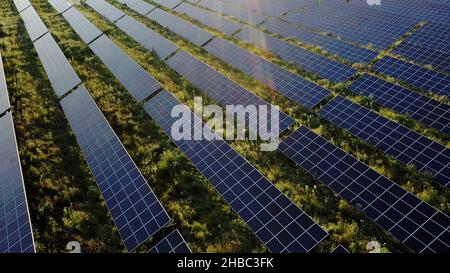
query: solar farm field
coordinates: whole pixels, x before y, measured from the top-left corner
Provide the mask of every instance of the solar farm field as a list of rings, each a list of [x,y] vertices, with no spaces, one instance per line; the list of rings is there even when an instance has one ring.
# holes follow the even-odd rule
[[[450,2],[441,0],[381,0],[378,4],[363,0],[5,0],[0,6],[0,253],[60,253],[64,252],[115,253],[450,253]],[[214,123],[196,106],[198,101],[221,113],[234,106],[238,109],[269,108],[268,115],[278,119],[260,119],[261,111],[238,113],[230,120],[219,117],[220,123]],[[275,146],[267,145],[268,135],[262,128],[277,132]],[[182,121],[183,132],[173,130]]]

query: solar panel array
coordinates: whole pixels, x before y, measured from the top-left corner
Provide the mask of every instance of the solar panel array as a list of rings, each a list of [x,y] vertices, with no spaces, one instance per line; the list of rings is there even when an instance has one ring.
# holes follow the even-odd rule
[[[446,187],[450,187],[450,149],[427,138],[407,128],[396,123],[342,97],[338,96],[327,104],[319,111],[319,115],[342,128],[348,130],[353,134],[370,143],[394,157],[399,161],[405,164],[413,164],[420,171],[431,173],[440,183]]]
[[[171,9],[178,5],[183,1],[181,0],[152,0],[152,2],[154,2],[158,4],[167,8]]]
[[[62,14],[63,13],[72,7],[72,4],[65,0],[48,0],[48,1],[58,13]]]
[[[0,253],[31,253],[35,252],[33,237],[24,184],[20,162],[13,123],[12,114],[9,112],[0,118],[0,212]]]
[[[180,232],[176,229],[168,235],[153,247],[149,252],[150,253],[191,253],[191,251],[189,247],[182,236]]]
[[[320,34],[307,31],[294,26],[292,24],[274,19],[270,19],[260,26],[273,33],[289,38],[294,38],[306,45],[314,46],[318,46],[330,53],[338,56],[345,60],[355,63],[362,63],[366,64],[373,60],[377,57],[378,53],[364,48],[359,47],[341,40],[339,40],[329,36],[325,36]]]
[[[242,26],[241,24],[231,21],[224,17],[222,17],[202,9],[186,3],[183,3],[174,9],[176,12],[184,14],[198,21],[207,26],[220,31],[228,35],[231,35],[241,28]]]
[[[344,199],[357,207],[371,219],[415,252],[450,252],[449,238],[450,234],[450,217],[437,210],[378,173],[307,128],[303,126],[280,144],[279,150],[291,159],[298,165],[320,180]]]
[[[162,88],[161,84],[131,58],[120,48],[106,36],[104,35],[92,42],[89,46],[93,52],[97,55],[106,66],[137,101],[141,101]]]
[[[88,0],[84,2],[90,7],[110,21],[114,22],[125,15],[122,11],[119,10],[109,3],[103,0]]]
[[[303,1],[295,0],[286,0],[282,1],[272,0],[267,0],[263,1],[259,0],[249,0],[245,1],[239,0],[224,0],[224,1],[253,11],[270,15],[274,17],[280,16],[290,10],[297,9],[303,7],[307,3],[314,0],[301,0]]]
[[[160,59],[164,59],[168,56],[175,52],[178,48],[175,44],[164,38],[160,35],[154,31],[129,16],[125,16],[116,22],[115,25],[139,43],[145,48],[150,51],[154,51]]]
[[[174,96],[164,90],[143,106],[147,112],[172,139],[174,143],[178,146],[239,216],[246,222],[264,244],[273,252],[308,252],[327,236],[326,232],[307,215],[285,196],[250,164],[227,144],[224,140],[218,139],[210,141],[205,139],[199,140],[186,140],[171,133],[171,128],[177,118],[171,117],[172,108],[179,105],[191,114],[191,129],[199,123],[209,134],[215,134],[204,123],[185,106],[180,103]]]
[[[204,44],[208,41],[213,38],[213,35],[206,31],[196,26],[191,24],[176,16],[166,12],[160,9],[156,9],[147,15],[148,18],[156,22],[160,25],[168,29],[177,34],[196,45],[200,46]]]
[[[23,21],[30,38],[33,42],[48,32],[47,28],[44,24],[34,8],[30,7],[20,13],[20,15]]]
[[[0,53],[0,115],[7,111],[10,107],[10,105],[7,87],[6,79],[4,71],[3,62],[1,52]]]
[[[103,33],[85,17],[75,8],[72,8],[63,13],[63,16],[65,19],[85,43],[88,44],[100,36]],[[54,6],[55,10],[57,8]]]
[[[19,13],[21,12],[30,6],[31,6],[31,2],[30,4],[29,0],[13,0],[14,3]]]
[[[60,102],[81,149],[109,210],[127,249],[132,251],[168,223],[170,219],[166,212],[116,135],[85,87],[81,86],[64,98]]]
[[[449,25],[430,22],[427,22],[424,26],[419,29],[405,39],[404,43],[405,42],[415,45],[420,46],[426,47],[432,49],[437,50],[448,53],[450,52],[450,30]]]
[[[350,85],[348,88],[352,92],[374,99],[374,101],[383,106],[394,110],[399,113],[403,114],[421,122],[428,126],[436,129],[444,133],[450,134],[450,106],[435,100],[386,81],[368,74],[364,74]]]
[[[391,76],[416,87],[424,89],[438,95],[450,97],[450,76],[445,75],[422,67],[387,56],[385,56],[374,65],[372,69],[380,73]]]
[[[185,51],[180,51],[168,60],[167,64],[185,78],[198,88],[202,90],[210,97],[219,102],[222,106],[231,105],[242,105],[245,107],[250,105],[258,107],[261,106],[268,106],[268,116],[270,117],[270,105],[260,98],[249,91],[223,75],[208,65],[204,63]],[[267,119],[268,123],[267,127],[269,130],[273,126],[279,126],[279,131],[282,132],[284,131],[295,122],[292,118],[282,112],[279,112],[279,124],[271,124],[271,119]],[[253,120],[248,123],[251,130],[258,131],[258,120]],[[246,115],[246,118],[240,122],[248,122],[249,117]]]
[[[119,0],[119,2],[125,5],[131,9],[142,15],[146,15],[147,14],[155,8],[156,7],[142,0]]]
[[[237,18],[241,21],[255,26],[265,20],[268,16],[260,14],[234,6],[230,5],[218,0],[203,0],[198,3],[199,5],[219,13]]]
[[[316,84],[286,70],[275,64],[265,60],[258,56],[225,40],[219,38],[215,38],[204,47],[207,51],[231,65],[239,69],[245,73],[259,80],[267,85],[274,90],[305,107],[312,108],[332,93],[330,91]]]
[[[344,82],[350,79],[357,71],[353,68],[341,63],[329,59],[325,57],[276,38],[266,34],[258,30],[249,27],[245,27],[234,36],[236,38],[244,41],[273,54],[286,61],[292,63],[299,68],[335,83],[340,82]]]

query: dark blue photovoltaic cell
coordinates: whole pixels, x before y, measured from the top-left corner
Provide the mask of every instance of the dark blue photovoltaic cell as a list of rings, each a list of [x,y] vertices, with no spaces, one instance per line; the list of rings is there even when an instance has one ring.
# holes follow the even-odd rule
[[[215,14],[205,10],[186,3],[184,3],[175,8],[176,12],[184,14],[198,21],[207,26],[220,31],[228,35],[231,35],[241,28],[242,26],[241,24],[234,22],[224,17],[219,16]]]
[[[161,88],[161,84],[131,58],[120,48],[106,36],[104,34],[89,45],[91,49],[100,59],[137,101],[141,101],[143,100]]]
[[[217,71],[205,63],[199,60],[190,54],[184,51],[180,51],[168,60],[167,64],[195,86],[203,91],[209,96],[218,102],[223,106],[231,105],[256,106],[254,107],[266,106],[268,109],[267,128],[272,129],[270,117],[270,104],[260,98]],[[278,111],[279,115],[279,123],[278,127],[280,133],[284,131],[296,121],[282,112]],[[249,129],[258,132],[258,120],[249,120],[248,115],[239,121],[249,123]]]
[[[10,105],[8,93],[6,79],[4,71],[3,62],[1,52],[0,53],[0,115],[6,111],[10,108]]]
[[[19,13],[20,12],[21,12],[28,7],[31,6],[31,2],[30,4],[29,0],[15,0],[13,1]]]
[[[175,230],[172,232],[163,239],[152,248],[149,252],[150,253],[191,253],[191,250],[178,230]]]
[[[319,111],[319,115],[340,127],[349,131],[353,134],[370,143],[394,157],[399,161],[405,164],[413,164],[419,171],[431,173],[444,187],[450,187],[450,149],[427,138],[407,128],[396,123],[342,97],[338,96],[327,104]]]
[[[283,194],[247,161],[228,145],[224,140],[220,138],[194,114],[165,89],[143,106],[148,114],[163,128],[166,133],[191,161],[239,216],[246,222],[259,238],[272,252],[277,253],[281,252],[300,253],[308,252],[327,236],[326,232],[298,207]],[[185,140],[179,135],[171,133],[173,124],[179,119],[171,116],[171,112],[174,107],[181,107],[185,114],[189,113],[190,129],[203,127],[208,136],[216,139],[210,140],[203,139],[199,140]]]
[[[249,27],[245,27],[238,33],[234,37],[238,39],[254,45],[264,51],[269,52],[282,59],[292,63],[299,68],[335,83],[348,81],[356,72],[356,69],[353,68],[341,63],[328,59],[325,57],[276,38],[266,34],[263,32]]]
[[[48,0],[48,1],[59,14],[63,13],[67,10],[72,6],[72,4],[65,0]]]
[[[255,26],[265,20],[269,16],[264,15],[248,10],[240,8],[235,6],[229,5],[224,2],[217,0],[202,0],[197,4],[207,8],[213,11],[229,16],[235,17],[241,21]]]
[[[154,51],[159,58],[163,59],[175,52],[178,48],[175,44],[163,37],[159,34],[129,16],[125,16],[117,21],[115,25],[136,41],[149,51]]]
[[[380,73],[391,76],[413,86],[424,89],[433,93],[450,98],[450,76],[435,72],[431,70],[387,56],[386,56],[374,65],[372,69]]]
[[[330,91],[316,84],[290,72],[277,65],[266,60],[250,52],[227,41],[219,38],[215,38],[205,46],[205,50],[240,70],[264,83],[277,92],[307,108],[312,108],[332,93]]]
[[[80,37],[87,45],[102,34],[102,32],[75,8],[72,8],[63,13],[64,20],[65,19]]]
[[[114,22],[125,15],[122,11],[119,10],[109,3],[103,0],[88,0],[84,2],[90,7],[110,21]]]
[[[128,251],[132,251],[168,223],[170,219],[166,212],[118,138],[84,86],[80,86],[79,88],[61,100],[61,105],[64,111],[81,149],[109,210],[121,237]]]
[[[182,0],[153,0],[151,1],[161,5],[167,8],[171,9],[173,8],[182,2]]]
[[[423,123],[428,126],[436,129],[444,133],[450,134],[450,106],[423,95],[422,95],[368,74],[364,74],[350,85],[348,89],[353,92],[372,99],[379,104],[385,107],[390,108],[399,113],[406,115]]]
[[[160,9],[156,9],[147,15],[148,18],[156,22],[160,25],[166,28],[184,38],[188,40],[197,46],[201,46],[213,37],[213,35],[206,31],[196,26],[191,24],[180,18],[176,16],[166,12]]]
[[[332,253],[344,254],[345,253],[350,253],[344,246],[340,245],[338,245],[333,251]]]
[[[406,42],[411,44],[420,46],[436,50],[443,52],[450,53],[450,26],[447,24],[442,24],[430,22],[427,22],[424,26],[419,29],[409,36],[405,41]]]
[[[155,8],[156,7],[142,0],[119,0],[119,2],[125,5],[129,8],[133,10],[142,15],[145,15]]]
[[[317,46],[330,53],[338,56],[345,60],[355,63],[362,63],[366,64],[373,60],[377,57],[378,53],[364,48],[359,47],[338,39],[328,36],[326,36],[316,33],[309,32],[294,26],[292,24],[274,19],[271,19],[260,26],[265,29],[266,29],[270,32],[280,35],[287,38],[294,38],[304,44],[312,46]]]
[[[450,217],[437,210],[356,159],[307,128],[303,126],[280,144],[279,150],[292,160],[350,203],[357,207],[371,219],[415,252],[429,252],[446,253],[450,251],[450,243],[448,239],[450,235]]]
[[[34,8],[30,7],[20,13],[20,15],[23,21],[27,31],[30,38],[33,42],[44,35],[44,34],[48,32],[47,28],[44,24]]]
[[[294,9],[298,9],[302,7],[307,3],[312,2],[316,0],[286,0],[282,1],[274,0],[248,0],[244,1],[240,0],[223,0],[223,1],[260,13],[264,13],[272,16],[277,17],[282,15],[288,11]]]
[[[13,123],[12,114],[9,112],[0,118],[0,212],[0,253],[31,253],[35,252],[33,237],[24,184],[20,162]]]

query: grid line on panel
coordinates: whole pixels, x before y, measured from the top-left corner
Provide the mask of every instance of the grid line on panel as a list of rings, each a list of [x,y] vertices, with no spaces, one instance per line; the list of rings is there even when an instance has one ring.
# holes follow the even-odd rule
[[[450,26],[447,24],[443,24],[431,22],[427,22],[424,26],[419,29],[409,36],[404,42],[436,50],[443,52],[450,53]]]
[[[44,24],[34,8],[31,5],[31,7],[27,9],[20,13],[20,15],[23,21],[29,36],[32,41],[33,42],[40,38],[41,37],[48,32],[47,28]]]
[[[9,112],[0,118],[0,206],[0,253],[35,253],[34,243],[24,184],[13,123],[12,114]]]
[[[191,251],[188,245],[182,236],[178,229],[176,229],[155,245],[149,252],[150,253],[191,253]]]
[[[450,248],[448,239],[450,235],[450,217],[437,210],[356,159],[307,128],[303,126],[279,145],[279,150],[301,167],[321,181],[347,201],[357,207],[371,219],[415,252],[448,252]]]
[[[431,173],[444,187],[450,187],[450,149],[427,138],[395,122],[383,117],[368,109],[352,102],[342,97],[338,96],[331,101],[319,111],[319,115],[340,127],[349,131],[353,134],[370,143],[405,164],[413,164],[419,171]]]
[[[215,188],[224,199],[233,209],[250,227],[264,244],[273,252],[308,252],[327,236],[326,232],[307,215],[277,189],[250,164],[227,144],[223,139],[217,138],[213,140],[204,139],[200,140],[179,139],[179,135],[172,135],[172,125],[177,120],[170,115],[171,109],[176,106],[184,107],[191,115],[191,130],[200,124],[202,128],[205,124],[186,107],[167,91],[164,90],[151,99],[144,107],[148,114],[156,121],[197,168]],[[204,127],[210,137],[215,135],[209,127]]]
[[[202,0],[197,4],[201,6],[225,15],[235,17],[241,21],[255,26],[265,20],[268,16],[260,14],[234,6],[230,5],[218,0]]]
[[[14,3],[19,13],[23,11],[29,7],[31,6],[31,4],[29,0],[13,0]]]
[[[81,86],[61,100],[61,105],[64,111],[76,138],[109,210],[127,249],[132,251],[167,224],[170,220],[168,215],[118,138],[84,86]]]
[[[257,79],[281,94],[307,108],[311,109],[332,93],[330,91],[314,83],[292,73],[271,62],[267,61],[256,55],[225,40],[219,38],[215,38],[205,46],[205,50],[245,73]]]
[[[374,99],[375,102],[385,107],[392,109],[397,112],[405,115],[419,121],[428,126],[436,129],[444,133],[450,134],[450,106],[423,95],[422,95],[368,74],[364,74],[348,87],[348,90],[366,97]]]

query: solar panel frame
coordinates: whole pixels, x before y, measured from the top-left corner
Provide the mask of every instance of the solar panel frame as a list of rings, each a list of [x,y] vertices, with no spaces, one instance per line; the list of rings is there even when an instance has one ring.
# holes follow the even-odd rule
[[[142,0],[119,0],[119,2],[125,5],[129,8],[144,16],[156,8],[154,5],[152,5],[149,3]]]
[[[61,14],[63,13],[72,7],[72,4],[65,0],[48,0],[48,1],[59,14]]]
[[[26,9],[27,8],[31,6],[31,4],[29,0],[13,0],[14,3],[19,13]]]
[[[413,33],[405,39],[405,42],[416,45],[448,53],[450,53],[450,28],[448,24],[444,24],[432,22],[427,22],[425,25]]]
[[[47,33],[38,40],[34,42],[34,46],[43,66],[49,80],[57,96],[61,97],[81,83],[80,79],[50,33]]]
[[[251,25],[255,26],[259,24],[263,21],[269,17],[266,15],[259,14],[255,12],[248,10],[243,9],[239,7],[230,5],[224,2],[217,0],[203,0],[201,1],[197,1],[199,6],[201,6],[222,14],[233,17],[241,21]],[[196,2],[190,2],[195,3]]]
[[[279,145],[279,150],[298,165],[325,184],[342,198],[362,211],[365,215],[415,252],[448,252],[450,248],[449,242],[446,238],[450,235],[450,218],[446,215],[418,198],[347,153],[313,132],[304,126],[302,126]]]
[[[26,193],[17,144],[12,115],[11,112],[8,112],[0,118],[0,163],[0,193],[0,253],[34,253],[35,249],[30,217],[26,195]]]
[[[171,134],[171,127],[177,118],[170,115],[172,108],[178,106],[184,108],[191,116],[191,130],[198,124],[205,125],[202,121],[185,106],[180,103],[174,96],[164,89],[148,102],[144,106],[145,111],[154,119],[172,140],[191,161],[195,166],[215,188],[224,199],[243,220],[248,223],[259,239],[273,252],[308,252],[327,236],[327,233],[299,208],[284,195],[221,138],[214,140],[190,140],[178,139],[179,136]],[[215,134],[206,125],[207,135]]]
[[[98,13],[109,20],[109,21],[114,22],[125,15],[126,14],[109,3],[103,0],[88,0],[84,2],[86,4]]]
[[[25,27],[32,42],[36,41],[37,39],[41,37],[49,31],[33,7],[30,7],[20,13],[20,15],[24,23]]]
[[[7,84],[6,80],[1,51],[0,53],[0,115],[5,112],[11,107],[9,99]]]
[[[81,13],[75,8],[72,8],[63,13],[64,19],[68,22],[71,27],[86,44],[90,43],[101,35],[103,33]]]
[[[136,62],[132,59],[119,47],[105,35],[102,35],[90,44],[89,47],[100,59],[109,70],[137,101],[142,101],[162,88],[161,84],[143,68]]]
[[[152,248],[150,249],[149,253],[182,253],[180,254],[192,253],[188,245],[182,236],[178,229],[177,229],[173,231],[159,242]]]
[[[340,245],[337,246],[332,252],[332,253],[341,254],[346,254],[350,253],[345,247],[340,244]]]
[[[171,221],[169,216],[119,139],[84,86],[82,84],[78,89],[63,98],[60,102],[82,152],[100,190],[115,224],[128,251],[132,251]]]

